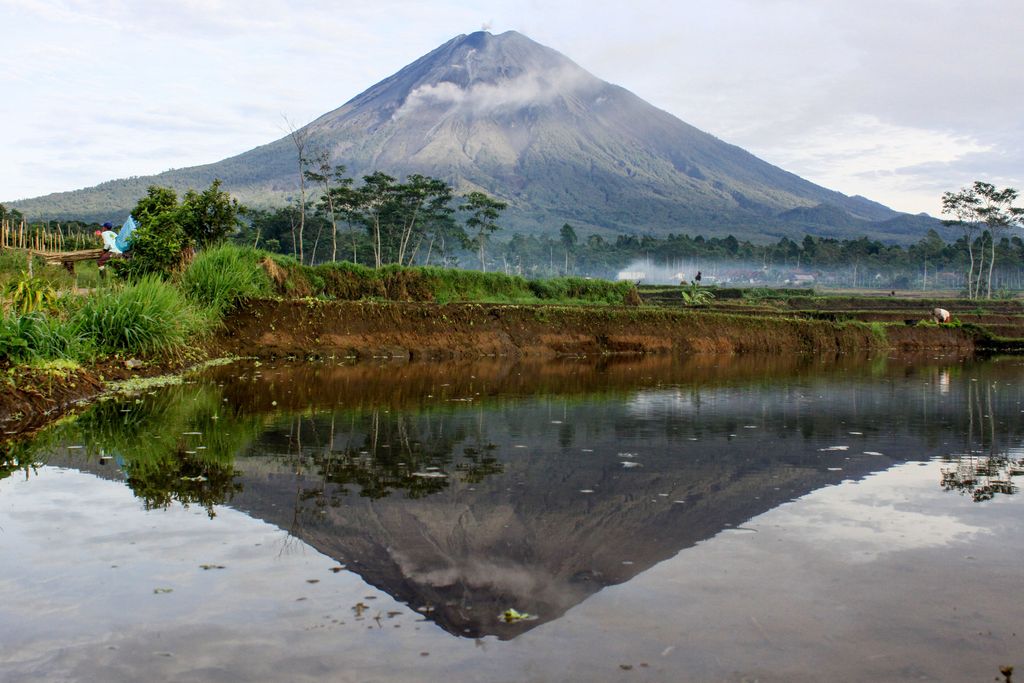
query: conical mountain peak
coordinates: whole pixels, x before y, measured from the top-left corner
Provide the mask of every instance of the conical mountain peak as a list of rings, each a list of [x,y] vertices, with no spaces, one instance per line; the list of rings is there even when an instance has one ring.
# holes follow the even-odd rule
[[[440,115],[452,109],[468,115],[512,109],[516,107],[545,104],[558,97],[570,96],[583,90],[594,92],[606,85],[563,55],[540,44],[515,31],[494,35],[484,30],[454,38],[358,96],[339,109],[324,116],[314,124],[329,124],[336,116],[348,116],[356,109],[374,108],[377,114],[366,118],[380,122],[405,115],[425,107]]]
[[[459,35],[306,126],[308,150],[327,151],[333,164],[344,164],[355,178],[378,170],[399,177],[416,172],[444,179],[461,192],[480,189],[510,204],[502,219],[507,229],[534,233],[555,232],[568,221],[584,233],[665,235],[669,233],[732,234],[741,237],[817,234],[847,236],[864,234],[901,239],[940,224],[895,213],[881,205],[819,187],[693,127],[622,88],[600,80],[562,54],[514,31],[496,34],[482,31]],[[243,202],[259,206],[279,204],[294,194],[297,184],[294,144],[287,137],[214,164],[172,171],[157,176],[105,183],[103,187],[55,196],[58,207],[75,206],[77,218],[90,209],[99,217],[130,209],[149,182],[181,189],[205,186],[216,177]],[[63,213],[44,209],[47,198],[12,203],[28,213],[58,219]]]

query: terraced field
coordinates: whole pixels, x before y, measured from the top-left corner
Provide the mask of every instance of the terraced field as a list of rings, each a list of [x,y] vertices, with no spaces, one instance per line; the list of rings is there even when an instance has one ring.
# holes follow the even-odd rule
[[[915,325],[931,319],[931,311],[936,307],[948,310],[959,323],[974,325],[999,338],[1024,340],[1024,299],[1002,300],[967,300],[939,294],[934,296],[922,294],[891,296],[883,294],[823,294],[807,290],[753,290],[708,288],[716,297],[701,309],[752,316],[790,316],[833,321],[852,320],[893,324]],[[679,287],[640,286],[639,291],[644,304],[675,308],[686,306]]]

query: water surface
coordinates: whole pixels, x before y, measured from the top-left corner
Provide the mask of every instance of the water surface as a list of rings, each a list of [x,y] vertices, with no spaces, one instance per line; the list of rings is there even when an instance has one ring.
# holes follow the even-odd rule
[[[1024,468],[1024,367],[1020,358],[968,363],[940,359],[651,359],[609,362],[401,364],[243,363],[210,370],[187,383],[104,402],[8,456],[0,489],[0,668],[6,680],[421,680],[428,677],[485,681],[622,680],[993,680],[1001,664],[1022,664],[1020,591],[1024,545],[1018,487]],[[529,618],[507,622],[509,608]]]

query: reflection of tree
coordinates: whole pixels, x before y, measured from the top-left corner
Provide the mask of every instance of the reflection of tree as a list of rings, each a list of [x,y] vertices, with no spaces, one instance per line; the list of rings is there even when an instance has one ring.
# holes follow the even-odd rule
[[[0,456],[0,481],[19,471],[24,472],[26,479],[34,469],[35,444],[31,442],[21,442],[8,446]]]
[[[222,393],[217,387],[189,385],[164,389],[144,396],[102,401],[74,420],[51,431],[45,441],[34,443],[34,453],[52,452],[59,443],[84,443],[82,453],[87,460],[105,461],[113,457],[125,473],[129,487],[148,509],[167,507],[174,501],[203,506],[210,516],[214,515],[213,506],[229,501],[242,487],[235,480],[234,456],[256,437],[262,426],[258,419],[223,415]]]
[[[1013,458],[1006,454],[979,456],[972,454],[958,457],[954,467],[942,469],[942,484],[944,491],[956,490],[970,494],[976,503],[992,499],[997,494],[1012,494],[1019,490],[1012,477],[1024,474],[1024,458]]]
[[[203,506],[210,517],[214,516],[213,506],[227,502],[243,488],[235,480],[236,473],[233,456],[222,460],[206,451],[179,451],[165,451],[133,457],[125,463],[127,482],[137,497],[143,499],[146,509],[167,508],[174,500],[185,505],[195,504]]]
[[[339,504],[349,485],[357,487],[360,496],[377,499],[399,490],[410,498],[421,498],[446,489],[454,476],[467,483],[478,483],[488,476],[503,472],[503,466],[492,453],[496,447],[484,438],[482,422],[473,430],[428,413],[414,414],[396,413],[386,410],[372,409],[344,414],[289,419],[288,452],[298,474],[306,473],[307,480],[315,472],[318,483],[299,492],[298,497],[320,508]],[[461,454],[455,454],[461,445]]]
[[[941,484],[945,491],[957,491],[970,495],[975,502],[987,501],[999,494],[1011,495],[1019,490],[1012,478],[1024,474],[1024,458],[1012,455],[1011,451],[1000,449],[997,442],[996,413],[992,395],[993,389],[991,382],[985,382],[984,393],[978,382],[968,382],[968,423],[966,452],[949,460],[952,466],[943,468]]]

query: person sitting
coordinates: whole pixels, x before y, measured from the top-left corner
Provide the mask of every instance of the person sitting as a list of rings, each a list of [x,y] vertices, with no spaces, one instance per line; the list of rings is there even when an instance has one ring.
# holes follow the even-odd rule
[[[116,243],[118,235],[113,230],[113,225],[109,222],[105,222],[100,230],[96,230],[94,234],[102,238],[103,242],[103,253],[100,257],[97,263],[101,274],[105,269],[105,265],[112,257],[121,255],[122,251],[118,247]]]

